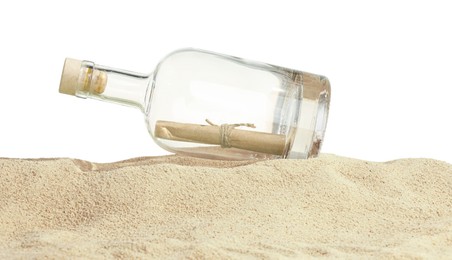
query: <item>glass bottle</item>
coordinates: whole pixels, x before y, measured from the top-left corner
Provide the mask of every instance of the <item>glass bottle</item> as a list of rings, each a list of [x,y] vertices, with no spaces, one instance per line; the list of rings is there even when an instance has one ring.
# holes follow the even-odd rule
[[[195,49],[183,49],[170,54],[160,62],[152,74],[141,74],[95,64],[89,61],[81,61],[67,58],[63,70],[59,92],[83,98],[92,98],[136,107],[144,113],[148,131],[157,144],[171,152],[205,158],[238,160],[284,158],[310,158],[318,155],[324,136],[330,102],[330,84],[326,77],[267,64]]]

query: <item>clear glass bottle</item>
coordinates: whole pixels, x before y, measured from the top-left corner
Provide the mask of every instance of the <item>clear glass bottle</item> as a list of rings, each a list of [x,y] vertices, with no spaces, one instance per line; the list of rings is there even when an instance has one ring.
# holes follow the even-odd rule
[[[267,64],[195,49],[184,49],[172,53],[162,60],[151,74],[141,74],[94,64],[94,62],[66,59],[60,85],[60,92],[83,98],[93,98],[136,107],[144,113],[148,131],[157,144],[169,151],[180,154],[208,158],[243,160],[261,158],[308,158],[317,156],[323,140],[328,115],[330,96],[330,84],[326,77]]]

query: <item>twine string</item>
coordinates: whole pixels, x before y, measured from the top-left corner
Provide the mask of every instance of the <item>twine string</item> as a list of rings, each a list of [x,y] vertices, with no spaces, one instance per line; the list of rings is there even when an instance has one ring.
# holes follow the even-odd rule
[[[253,124],[249,123],[238,123],[234,124],[221,124],[219,127],[220,140],[220,144],[222,148],[228,148],[232,147],[229,139],[233,129],[237,127],[241,127],[242,126],[251,128],[255,128],[257,127]],[[218,126],[210,121],[209,119],[206,119],[206,122],[210,125],[214,126]]]

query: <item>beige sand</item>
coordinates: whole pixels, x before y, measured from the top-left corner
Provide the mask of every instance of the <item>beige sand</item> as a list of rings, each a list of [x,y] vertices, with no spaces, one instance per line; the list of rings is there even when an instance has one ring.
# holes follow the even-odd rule
[[[271,258],[298,258],[316,256],[370,258],[410,258],[421,257],[450,259],[452,255],[452,165],[429,159],[406,159],[383,163],[373,163],[323,154],[319,159],[305,160],[279,160],[255,162],[237,162],[215,161],[177,157],[142,158],[111,164],[95,164],[79,160],[61,159],[40,160],[0,159],[0,258],[132,258]]]

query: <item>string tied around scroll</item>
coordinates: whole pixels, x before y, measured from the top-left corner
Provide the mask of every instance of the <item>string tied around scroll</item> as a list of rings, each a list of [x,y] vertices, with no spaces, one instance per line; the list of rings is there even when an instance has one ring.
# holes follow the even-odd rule
[[[232,147],[230,144],[229,139],[233,129],[242,126],[251,128],[255,128],[257,127],[253,124],[249,123],[238,123],[234,124],[222,124],[219,126],[220,138],[220,144],[222,148],[228,148]],[[210,125],[214,126],[218,126],[210,121],[209,119],[204,120]]]

